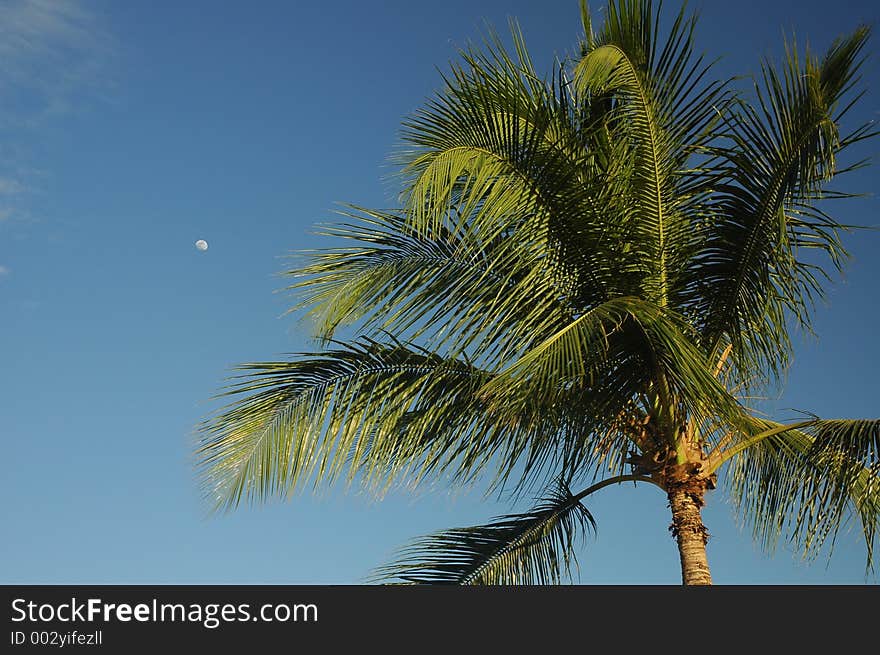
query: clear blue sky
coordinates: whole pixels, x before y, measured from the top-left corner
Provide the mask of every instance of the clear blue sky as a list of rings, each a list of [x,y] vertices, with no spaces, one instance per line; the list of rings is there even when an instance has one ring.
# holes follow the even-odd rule
[[[304,327],[282,314],[286,307],[278,272],[288,251],[318,245],[309,227],[332,220],[337,201],[388,207],[395,190],[384,181],[400,121],[434,89],[456,46],[478,36],[484,18],[504,31],[508,15],[519,17],[534,58],[544,65],[574,46],[579,35],[577,0],[479,0],[356,2],[128,2],[64,0],[1,0],[0,15],[0,430],[3,464],[0,479],[0,583],[357,583],[409,538],[434,530],[477,523],[514,508],[475,493],[395,493],[378,503],[356,492],[331,491],[209,517],[191,469],[191,433],[232,365],[313,348]],[[780,407],[807,408],[827,417],[878,417],[880,233],[864,232],[849,240],[855,258],[815,322],[820,339],[802,342]],[[880,16],[876,3],[865,1],[702,0],[699,47],[723,58],[721,73],[753,73],[762,54],[780,53],[783,30],[823,50],[834,36]],[[680,583],[677,553],[669,533],[665,498],[653,488],[609,489],[590,503],[600,528],[580,556],[583,583]],[[768,558],[735,526],[728,504],[715,492],[704,514],[710,531],[709,560],[717,583],[865,583],[863,550],[855,532],[841,535],[833,560],[807,566],[785,549]],[[864,120],[880,118],[880,34],[875,34],[864,82],[870,90],[855,113]],[[876,196],[838,206],[842,221],[880,225]],[[851,176],[847,188],[877,193],[880,167]],[[192,246],[201,237],[211,245],[203,254]],[[860,152],[877,156],[877,140]]]

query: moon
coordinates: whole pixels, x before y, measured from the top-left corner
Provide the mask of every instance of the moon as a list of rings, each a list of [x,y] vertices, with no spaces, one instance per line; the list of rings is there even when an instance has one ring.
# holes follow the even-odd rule
[[[205,240],[201,239],[200,239],[195,242],[195,246],[198,250],[202,251],[206,251],[208,248],[208,244]]]

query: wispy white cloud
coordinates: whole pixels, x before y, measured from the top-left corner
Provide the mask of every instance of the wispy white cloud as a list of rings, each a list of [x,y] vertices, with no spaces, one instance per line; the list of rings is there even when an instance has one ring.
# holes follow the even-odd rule
[[[10,273],[10,269],[6,266],[0,265],[0,277],[6,276]]]
[[[92,88],[101,83],[106,62],[112,51],[111,41],[94,14],[85,7],[81,0],[6,0],[0,4],[0,86],[7,98],[4,120],[35,122],[46,115],[73,108],[75,96],[85,88]],[[15,102],[10,105],[8,99],[11,95]]]
[[[115,46],[100,18],[83,0],[0,0],[0,95],[4,99],[0,105],[0,224],[14,222],[26,215],[27,193],[33,190],[33,162],[28,161],[35,130],[54,117],[79,109],[107,96],[110,65]]]
[[[23,175],[18,178],[14,177],[19,171],[13,171],[11,175],[0,175],[0,226],[10,223],[19,224],[28,222],[27,218],[29,214],[26,207],[28,186],[23,183]],[[0,160],[0,167],[9,168],[9,162]]]
[[[24,185],[18,180],[5,177],[0,177],[0,195],[12,195],[22,193],[25,189]]]

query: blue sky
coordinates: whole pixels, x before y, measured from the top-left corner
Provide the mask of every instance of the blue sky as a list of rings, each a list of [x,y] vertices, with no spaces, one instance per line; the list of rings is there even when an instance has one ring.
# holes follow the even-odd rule
[[[357,492],[332,490],[211,517],[200,498],[190,456],[192,427],[214,406],[209,400],[233,365],[313,348],[305,327],[287,315],[279,276],[286,252],[319,244],[308,232],[315,223],[333,221],[336,202],[382,207],[393,204],[387,157],[397,142],[399,123],[435,89],[456,47],[479,36],[484,19],[504,31],[508,16],[518,16],[535,61],[544,65],[573,48],[579,35],[577,0],[475,0],[312,3],[118,2],[77,0],[1,0],[0,15],[0,437],[5,467],[0,480],[0,583],[358,583],[406,541],[425,532],[483,521],[514,508],[474,492],[393,493],[379,503]],[[880,346],[877,342],[880,233],[862,232],[848,240],[855,258],[816,319],[817,339],[802,340],[780,406],[807,409],[828,417],[878,417]],[[698,42],[727,74],[756,72],[761,54],[779,54],[784,32],[823,50],[835,36],[880,16],[874,3],[779,0],[702,1]],[[681,580],[664,497],[654,488],[610,489],[589,503],[600,528],[580,557],[583,583],[677,584]],[[710,497],[704,518],[712,534],[708,555],[716,583],[865,583],[863,550],[855,533],[842,533],[833,559],[808,566],[784,548],[768,557],[734,523],[730,508],[718,492]],[[863,120],[880,118],[877,34],[863,84],[870,89],[854,115]],[[843,221],[880,226],[876,196],[841,204],[836,215]],[[845,188],[877,193],[879,168],[852,174]],[[863,156],[877,155],[878,141],[860,148]],[[211,245],[204,254],[192,246],[201,237]]]

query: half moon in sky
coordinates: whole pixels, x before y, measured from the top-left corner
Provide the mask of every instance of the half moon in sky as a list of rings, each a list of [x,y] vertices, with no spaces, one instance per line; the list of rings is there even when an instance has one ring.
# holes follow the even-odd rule
[[[200,239],[195,242],[195,246],[198,250],[202,251],[206,251],[208,248],[208,243],[204,240]]]

